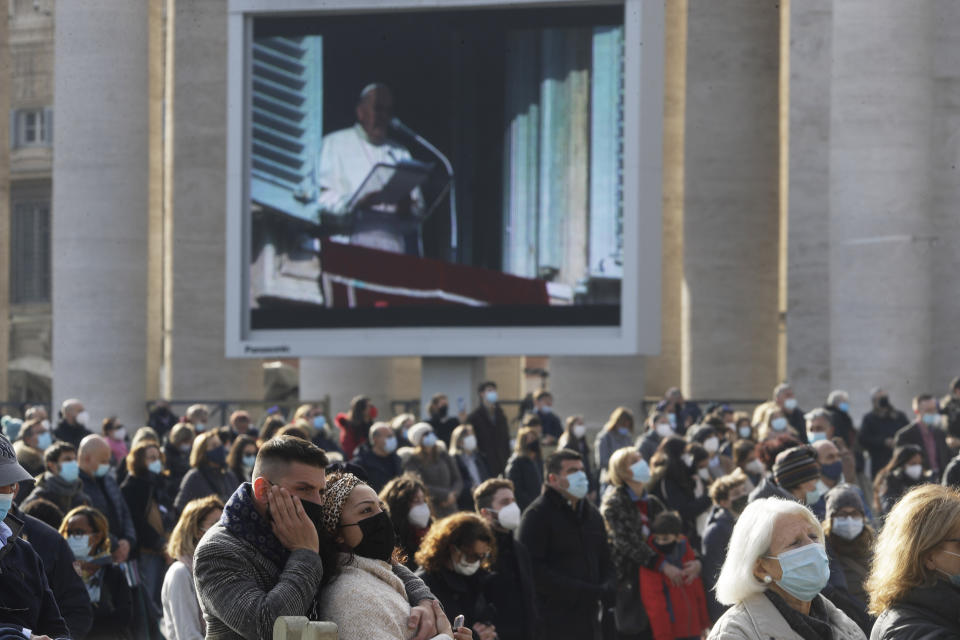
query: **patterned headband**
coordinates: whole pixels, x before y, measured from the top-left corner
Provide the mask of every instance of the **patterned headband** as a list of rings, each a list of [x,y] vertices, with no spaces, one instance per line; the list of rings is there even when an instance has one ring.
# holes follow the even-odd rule
[[[344,473],[332,484],[327,485],[323,508],[323,525],[327,532],[332,535],[336,530],[342,514],[344,504],[350,494],[355,487],[365,483],[356,476],[350,473]]]

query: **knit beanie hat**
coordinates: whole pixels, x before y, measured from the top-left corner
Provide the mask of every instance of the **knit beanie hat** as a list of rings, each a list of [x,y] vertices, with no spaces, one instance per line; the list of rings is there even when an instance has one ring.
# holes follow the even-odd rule
[[[358,477],[350,473],[344,473],[338,477],[334,477],[332,482],[327,483],[326,492],[322,508],[324,529],[332,535],[336,530],[341,518],[345,502],[354,488],[363,483]]]
[[[820,474],[815,450],[808,446],[796,446],[778,454],[773,466],[774,479],[780,487],[789,490],[808,481],[817,479]]]
[[[420,422],[411,427],[408,432],[408,440],[415,446],[419,446],[426,434],[433,431],[433,427],[429,424],[424,422]]]
[[[852,484],[841,484],[834,487],[827,492],[825,496],[826,518],[829,519],[838,511],[845,508],[853,508],[865,514],[865,510],[862,499]]]

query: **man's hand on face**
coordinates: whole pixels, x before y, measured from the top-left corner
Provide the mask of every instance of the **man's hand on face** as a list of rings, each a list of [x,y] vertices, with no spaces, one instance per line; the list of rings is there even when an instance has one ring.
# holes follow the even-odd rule
[[[417,633],[412,640],[428,640],[438,634],[438,617],[444,615],[438,603],[432,600],[421,600],[416,607],[411,608],[411,613],[408,623],[408,628],[411,632],[416,629]]]
[[[290,495],[284,487],[270,486],[267,495],[267,500],[273,521],[271,526],[274,533],[284,547],[291,551],[298,549],[307,549],[319,554],[319,540],[318,533],[314,524],[307,516],[298,497]]]

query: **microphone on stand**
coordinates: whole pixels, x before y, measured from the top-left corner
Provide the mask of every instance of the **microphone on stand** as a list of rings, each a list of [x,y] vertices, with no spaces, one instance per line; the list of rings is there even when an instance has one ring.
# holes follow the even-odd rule
[[[422,136],[405,124],[399,118],[393,117],[388,125],[393,129],[413,139],[439,159],[444,166],[450,181],[450,201],[451,247],[451,262],[457,262],[457,226],[454,171],[452,165],[449,160],[441,151]]]

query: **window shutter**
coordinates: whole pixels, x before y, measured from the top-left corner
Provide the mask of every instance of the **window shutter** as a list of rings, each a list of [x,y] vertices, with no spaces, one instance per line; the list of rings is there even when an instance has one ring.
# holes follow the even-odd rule
[[[264,207],[316,223],[316,189],[314,178],[322,130],[322,41],[320,37],[295,38],[271,37],[255,39],[253,46],[252,109],[251,118],[252,166],[251,199]]]
[[[11,299],[13,303],[46,302],[50,301],[50,209],[49,202],[27,201],[16,203],[13,208],[11,223]]]

